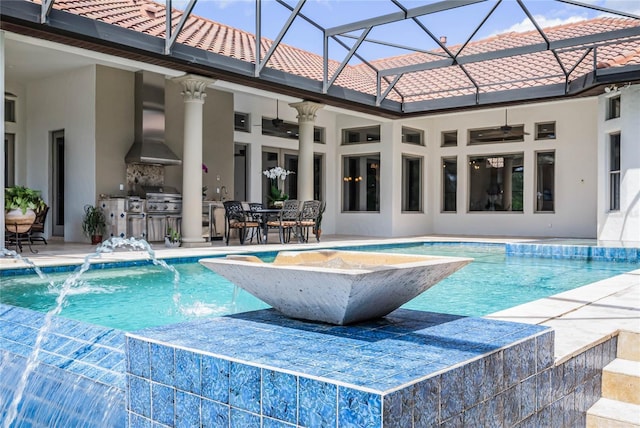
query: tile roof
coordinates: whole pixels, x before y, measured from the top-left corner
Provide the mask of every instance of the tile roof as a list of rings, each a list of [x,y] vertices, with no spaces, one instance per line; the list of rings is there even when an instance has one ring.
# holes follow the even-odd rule
[[[570,70],[575,67],[570,76],[570,81],[593,70],[593,52],[582,58],[586,49],[567,49],[558,51],[556,58],[550,50],[470,63],[463,66],[477,84],[481,93],[554,84],[565,82],[565,75],[557,60],[562,62],[565,69]],[[55,0],[53,8],[158,37],[165,37],[165,6],[149,0]],[[428,100],[475,94],[476,87],[459,66],[450,66],[408,73],[401,77],[387,98],[406,102]],[[176,42],[255,64],[255,35],[191,14]],[[323,81],[323,56],[281,43],[267,63],[267,67],[319,81]],[[640,22],[634,19],[602,17],[543,29],[549,40],[554,41],[640,26]],[[462,58],[472,55],[531,45],[545,42],[537,31],[505,33],[469,43],[458,56]],[[611,43],[601,43],[597,49],[597,67],[601,68],[640,64],[640,42],[636,40],[618,40]],[[366,64],[346,66],[333,84],[368,94],[376,95],[376,71]],[[439,61],[443,57],[420,53],[410,54],[370,61],[370,65],[380,70]],[[262,37],[261,47],[263,55],[268,51],[273,41]],[[329,77],[338,69],[339,62],[328,60]],[[173,9],[172,24],[177,25],[182,13]],[[462,46],[455,45],[446,47],[455,54]],[[382,85],[383,92],[387,85],[384,81]],[[442,54],[441,49],[433,51]]]

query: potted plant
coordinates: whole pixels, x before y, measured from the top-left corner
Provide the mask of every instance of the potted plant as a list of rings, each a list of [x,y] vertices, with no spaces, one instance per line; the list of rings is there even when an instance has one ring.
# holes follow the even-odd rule
[[[91,239],[91,244],[99,244],[102,240],[102,235],[104,234],[106,227],[106,218],[101,208],[89,204],[84,206],[84,213],[82,221],[82,227],[84,235]]]
[[[167,234],[165,237],[165,246],[170,248],[175,247],[179,247],[180,245],[180,240],[181,238],[180,233],[176,230],[172,228],[168,228]]]
[[[320,242],[320,238],[322,233],[321,224],[322,223],[323,213],[325,212],[326,206],[326,202],[321,200],[319,212],[315,225],[315,230],[314,230],[316,237],[317,241]]]
[[[40,195],[40,191],[31,189],[23,186],[14,186],[5,188],[5,223],[11,232],[24,233],[28,231],[35,219],[37,210],[44,208],[45,204]]]

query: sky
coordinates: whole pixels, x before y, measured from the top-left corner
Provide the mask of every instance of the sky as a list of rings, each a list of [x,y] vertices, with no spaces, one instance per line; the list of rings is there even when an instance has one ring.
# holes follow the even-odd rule
[[[325,28],[329,28],[394,12],[401,10],[390,0],[307,0],[300,12]],[[496,0],[489,0],[485,2],[417,18],[419,22],[431,31],[435,37],[446,36],[448,46],[464,43],[496,4]],[[255,0],[198,0],[193,13],[221,23],[253,33],[255,32]],[[552,0],[524,0],[524,4],[542,27],[553,26],[601,16],[602,12]],[[477,40],[510,31],[526,31],[535,29],[526,15],[514,0],[503,0],[471,40]],[[375,28],[368,34],[366,38],[423,50],[434,50],[438,45],[413,21],[404,21]],[[324,50],[322,32],[298,16],[282,42],[319,54]],[[291,12],[275,0],[262,0],[262,36],[274,40]],[[365,43],[357,50],[365,59],[371,59],[406,54],[409,50],[390,47],[374,43]],[[605,8],[620,10],[640,16],[640,0],[582,0],[582,2]],[[345,48],[332,41],[329,45],[329,57],[340,61],[347,52]],[[395,0],[408,9],[437,2],[436,0]],[[350,47],[361,32],[356,30],[351,35],[355,38],[341,37],[344,43]],[[172,7],[183,9],[189,0],[172,0]],[[297,0],[283,0],[293,8],[297,5]],[[351,63],[360,61],[356,57]]]

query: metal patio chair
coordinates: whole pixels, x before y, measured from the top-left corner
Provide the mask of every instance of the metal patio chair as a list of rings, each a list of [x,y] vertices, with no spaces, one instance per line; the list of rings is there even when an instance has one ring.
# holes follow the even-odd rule
[[[321,202],[316,200],[310,200],[308,201],[304,201],[300,210],[298,222],[297,226],[298,230],[297,234],[300,242],[308,242],[309,232],[310,228],[315,235],[318,242],[319,242],[316,225],[320,212]]]
[[[292,230],[297,233],[297,229],[298,225],[300,204],[299,200],[284,200],[282,211],[281,209],[276,219],[267,220],[267,228],[278,228],[280,241],[282,243],[286,243],[290,242],[291,234]]]
[[[225,233],[226,245],[229,245],[229,241],[232,230],[236,230],[239,238],[240,244],[243,245],[249,233],[257,235],[258,243],[261,243],[260,223],[252,218],[250,214],[245,211],[241,201],[225,201],[223,203],[225,210]]]

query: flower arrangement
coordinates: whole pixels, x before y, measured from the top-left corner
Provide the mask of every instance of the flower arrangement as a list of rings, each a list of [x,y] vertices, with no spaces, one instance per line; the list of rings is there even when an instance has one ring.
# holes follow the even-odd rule
[[[290,197],[285,193],[283,188],[284,182],[288,175],[296,173],[285,169],[279,166],[263,171],[263,173],[266,177],[270,179],[271,183],[270,195],[268,197],[271,202],[287,200]]]

